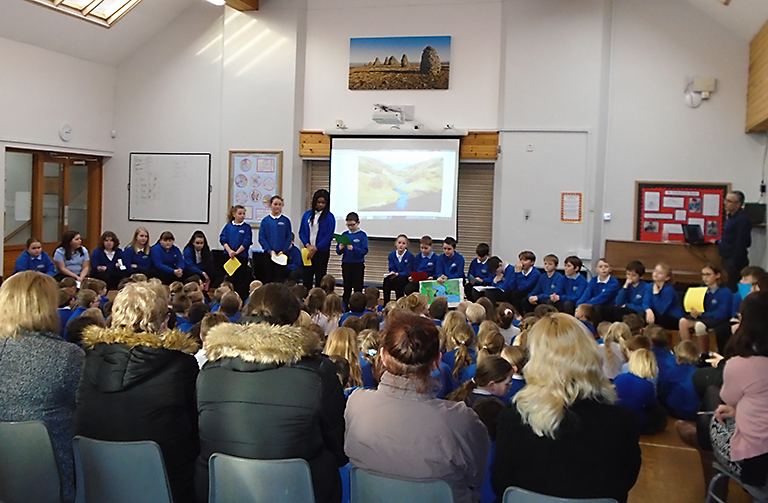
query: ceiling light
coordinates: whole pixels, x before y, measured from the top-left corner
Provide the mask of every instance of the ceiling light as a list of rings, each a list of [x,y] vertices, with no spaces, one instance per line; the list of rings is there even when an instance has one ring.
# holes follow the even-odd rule
[[[218,6],[222,6],[225,5],[225,0],[206,0],[209,2],[213,4]]]

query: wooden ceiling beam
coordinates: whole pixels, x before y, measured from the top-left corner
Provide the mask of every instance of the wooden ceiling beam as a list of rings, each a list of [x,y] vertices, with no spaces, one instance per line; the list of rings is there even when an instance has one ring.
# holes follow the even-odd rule
[[[259,6],[259,0],[226,0],[226,5],[236,10],[241,11],[249,11],[258,10]]]

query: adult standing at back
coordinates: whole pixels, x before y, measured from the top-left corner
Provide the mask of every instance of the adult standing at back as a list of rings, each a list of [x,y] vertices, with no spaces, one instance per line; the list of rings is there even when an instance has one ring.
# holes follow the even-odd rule
[[[312,264],[303,268],[303,284],[309,291],[313,286],[314,277],[314,286],[319,287],[322,279],[326,274],[330,253],[330,249],[336,223],[334,215],[329,211],[330,197],[328,190],[320,189],[313,194],[311,209],[304,213],[300,223],[299,238],[307,250]]]
[[[723,227],[721,237],[718,243],[722,266],[727,275],[727,285],[733,292],[737,291],[737,284],[740,278],[740,271],[749,264],[748,249],[751,245],[751,223],[743,208],[745,197],[742,191],[732,191],[725,197],[724,206],[727,215]]]

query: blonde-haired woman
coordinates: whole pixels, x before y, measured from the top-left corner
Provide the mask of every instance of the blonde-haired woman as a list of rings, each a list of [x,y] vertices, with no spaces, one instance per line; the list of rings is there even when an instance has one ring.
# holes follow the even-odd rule
[[[162,451],[174,500],[178,502],[194,501],[194,464],[199,451],[195,394],[195,383],[199,367],[194,356],[200,345],[184,333],[166,328],[169,315],[167,289],[147,283],[130,283],[119,292],[113,303],[110,328],[90,327],[84,331],[82,341],[86,354],[82,378],[78,387],[74,424],[75,434],[103,440],[116,441],[152,440],[158,443]]]
[[[497,453],[494,465],[494,485],[497,494],[503,494],[506,487],[515,486],[552,496],[570,498],[612,498],[626,503],[628,493],[636,481],[641,463],[638,426],[631,410],[614,405],[617,396],[602,370],[602,359],[594,340],[583,324],[569,315],[557,313],[545,316],[530,330],[528,345],[530,358],[525,367],[526,386],[515,395],[514,403],[500,413],[497,422]]]
[[[0,389],[0,422],[42,420],[48,428],[61,475],[62,501],[72,503],[75,499],[72,445],[72,415],[75,405],[75,394],[83,363],[84,353],[80,348],[63,340],[59,335],[58,296],[58,287],[54,279],[48,275],[32,271],[24,271],[11,276],[0,288],[0,382],[4,383]]]

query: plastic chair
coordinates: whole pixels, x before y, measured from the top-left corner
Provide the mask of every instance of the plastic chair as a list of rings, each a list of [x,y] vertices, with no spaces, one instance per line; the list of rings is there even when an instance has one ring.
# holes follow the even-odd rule
[[[715,493],[717,482],[724,478],[728,478],[732,479],[744,489],[753,499],[754,503],[761,503],[768,502],[768,486],[764,487],[758,487],[744,484],[739,477],[729,471],[718,462],[714,462],[713,466],[718,473],[713,477],[708,486],[707,495],[705,503],[710,503],[714,501],[718,503],[727,503]]]
[[[394,479],[372,474],[357,468],[352,468],[350,476],[350,503],[389,503],[395,501],[399,503],[453,503],[453,494],[450,485],[443,480],[435,480],[423,482],[409,481]]]
[[[314,493],[309,464],[303,459],[262,460],[242,458],[215,452],[209,459],[209,503],[315,503]]]
[[[617,500],[610,498],[595,498],[587,499],[563,498],[545,495],[537,493],[516,487],[508,487],[505,491],[503,497],[503,503],[617,503]]]
[[[0,422],[0,500],[6,503],[60,503],[61,499],[60,475],[47,427],[42,421],[27,421],[23,422]]]
[[[172,503],[170,488],[160,448],[156,443],[151,441],[119,442],[102,441],[76,435],[73,442],[75,465],[77,494],[76,503],[132,503],[139,502]]]

